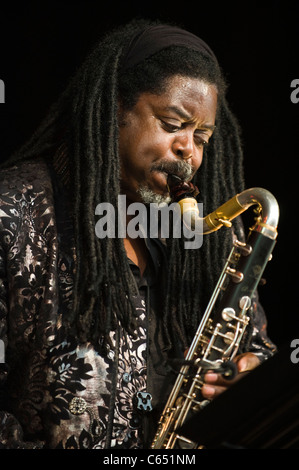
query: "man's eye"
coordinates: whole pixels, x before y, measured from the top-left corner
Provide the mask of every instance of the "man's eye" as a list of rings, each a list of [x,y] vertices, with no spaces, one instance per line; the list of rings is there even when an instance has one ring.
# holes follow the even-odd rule
[[[206,140],[199,136],[195,136],[195,142],[197,146],[202,147],[207,147],[209,143],[210,142]]]
[[[173,124],[165,121],[161,121],[162,123],[162,127],[168,132],[175,132],[181,129],[181,126],[179,125]]]

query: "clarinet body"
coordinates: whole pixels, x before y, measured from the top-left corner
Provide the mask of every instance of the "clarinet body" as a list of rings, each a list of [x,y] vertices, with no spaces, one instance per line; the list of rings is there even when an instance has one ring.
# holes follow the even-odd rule
[[[279,208],[276,200],[270,192],[262,188],[254,188],[244,191],[231,199],[203,219],[203,234],[210,233],[224,226],[229,226],[232,220],[253,205],[256,205],[258,214],[254,226],[250,228],[246,243],[236,240],[226,262],[219,279],[196,333],[159,421],[157,430],[151,448],[156,449],[189,448],[200,448],[200,443],[192,442],[179,434],[179,428],[195,413],[197,413],[210,402],[202,397],[201,392],[204,374],[211,369],[222,374],[229,379],[235,372],[232,360],[237,353],[241,340],[250,321],[250,311],[252,307],[252,297],[258,285],[276,242],[279,213]],[[183,189],[181,184],[171,187],[169,183],[171,196],[179,202],[183,215],[185,209],[191,213],[191,226],[194,219],[199,216],[196,200],[191,193]],[[222,296],[218,306],[214,309],[215,304],[220,292]],[[200,412],[197,420],[200,427]]]

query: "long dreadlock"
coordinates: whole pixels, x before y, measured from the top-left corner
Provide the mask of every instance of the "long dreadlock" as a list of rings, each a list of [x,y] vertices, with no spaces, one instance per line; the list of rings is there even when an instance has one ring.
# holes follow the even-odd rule
[[[141,93],[147,91],[161,94],[166,79],[177,74],[199,78],[217,86],[219,96],[218,101],[217,126],[205,156],[203,164],[194,182],[199,187],[205,212],[209,212],[243,189],[242,153],[238,126],[226,103],[224,82],[219,66],[199,52],[179,47],[171,47],[158,53],[125,73],[120,73],[122,52],[134,34],[149,23],[142,21],[130,23],[108,35],[96,46],[60,98],[52,107],[47,117],[32,137],[5,165],[31,158],[53,155],[63,143],[67,150],[72,188],[72,197],[76,253],[76,273],[74,291],[74,306],[71,316],[65,319],[82,341],[91,341],[96,345],[101,337],[104,341],[119,320],[128,332],[133,334],[135,329],[135,315],[132,297],[136,292],[122,239],[116,238],[97,239],[95,235],[95,206],[101,202],[109,202],[117,208],[117,198],[120,193],[118,145],[118,107],[120,99],[125,108],[133,107]],[[221,270],[231,242],[231,232],[222,230],[205,238],[202,248],[198,250],[184,250],[181,239],[167,239],[169,259],[167,291],[165,295],[164,322],[168,343],[172,343],[175,332],[179,333],[186,347],[190,341]]]

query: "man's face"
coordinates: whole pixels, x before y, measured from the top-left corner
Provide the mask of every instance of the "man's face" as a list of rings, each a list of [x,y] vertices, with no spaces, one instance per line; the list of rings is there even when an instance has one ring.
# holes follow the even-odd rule
[[[145,191],[153,195],[153,199],[142,202],[155,202],[168,198],[167,177],[169,173],[176,174],[186,180],[190,180],[201,165],[204,145],[208,142],[213,132],[215,122],[217,103],[217,92],[215,87],[197,79],[180,76],[175,76],[168,80],[166,91],[161,95],[143,93],[136,104],[131,110],[121,113],[119,136],[119,150],[121,165],[121,192],[126,195],[129,201],[143,201],[141,194]]]

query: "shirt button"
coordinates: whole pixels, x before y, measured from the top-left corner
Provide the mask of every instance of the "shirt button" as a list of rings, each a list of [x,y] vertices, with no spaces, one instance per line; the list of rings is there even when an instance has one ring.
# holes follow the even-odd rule
[[[87,403],[84,398],[80,397],[74,397],[71,401],[69,405],[69,409],[72,414],[77,415],[83,414],[87,408]]]
[[[122,377],[122,380],[126,383],[130,382],[131,380],[131,374],[127,373],[124,373]]]

